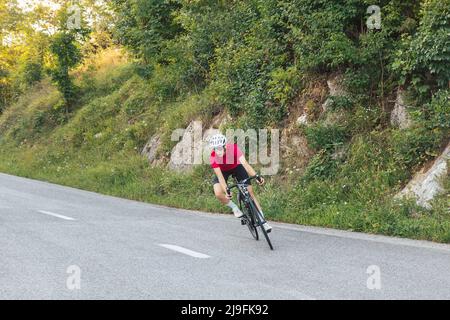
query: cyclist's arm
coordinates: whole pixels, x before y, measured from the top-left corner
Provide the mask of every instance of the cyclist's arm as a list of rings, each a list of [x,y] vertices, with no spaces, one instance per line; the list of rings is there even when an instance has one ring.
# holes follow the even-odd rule
[[[224,193],[227,193],[227,185],[221,170],[220,168],[215,168],[213,169],[215,173],[218,178],[220,184],[222,188]]]
[[[243,166],[251,178],[257,174],[256,172],[250,164],[246,160],[244,155],[242,155],[239,159],[239,161]]]

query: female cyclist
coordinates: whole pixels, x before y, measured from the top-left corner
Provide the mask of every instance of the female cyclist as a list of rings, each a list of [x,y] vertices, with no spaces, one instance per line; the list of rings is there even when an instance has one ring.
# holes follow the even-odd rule
[[[209,146],[213,149],[210,156],[210,162],[215,174],[213,181],[214,194],[221,203],[229,207],[237,218],[241,218],[243,214],[237,205],[231,200],[233,195],[227,193],[227,181],[229,176],[233,174],[239,182],[250,177],[248,176],[257,176],[256,172],[246,160],[244,155],[236,144],[227,144],[227,140],[225,136],[221,134],[216,134],[209,138]],[[261,207],[255,196],[251,185],[251,181],[249,181],[248,190],[256,205],[264,218],[264,215]],[[273,229],[268,223],[264,221],[263,226],[268,233]],[[265,181],[262,177],[258,176],[256,180],[259,185],[263,185]]]

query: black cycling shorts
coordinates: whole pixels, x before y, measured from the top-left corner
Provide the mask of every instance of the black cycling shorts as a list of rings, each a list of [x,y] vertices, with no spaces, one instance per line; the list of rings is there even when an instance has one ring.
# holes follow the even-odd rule
[[[222,173],[226,182],[227,182],[230,175],[234,177],[239,181],[249,178],[249,175],[241,163],[237,167],[231,170],[227,171],[222,171]],[[219,183],[218,177],[215,175],[213,179],[213,185]],[[251,181],[248,181],[247,184],[251,186]]]

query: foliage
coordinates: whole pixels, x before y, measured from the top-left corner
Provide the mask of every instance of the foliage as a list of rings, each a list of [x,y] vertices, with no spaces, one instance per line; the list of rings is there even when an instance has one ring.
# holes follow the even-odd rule
[[[308,140],[309,145],[313,148],[317,150],[328,150],[333,149],[337,146],[342,145],[348,138],[349,131],[345,126],[341,125],[329,125],[320,123],[313,126],[309,126],[305,128],[305,134]]]
[[[115,33],[121,44],[126,46],[147,64],[151,64],[152,59],[158,56],[162,49],[166,41],[171,39],[181,31],[180,27],[174,20],[173,13],[180,6],[176,1],[154,0],[134,0],[130,1],[122,0],[112,0],[109,4],[115,12]]]
[[[450,31],[450,0],[430,0],[422,2],[419,25],[416,33],[404,37],[402,45],[397,53],[397,59],[393,65],[394,69],[400,71],[402,75],[401,81],[404,83],[409,80],[419,95],[429,95],[430,90],[437,88],[445,89],[449,85],[450,77],[450,38],[448,35]]]
[[[416,127],[408,130],[392,132],[391,143],[396,161],[406,167],[409,172],[421,165],[430,160],[438,155],[437,151],[440,146],[443,139],[442,132],[438,130],[429,130],[426,128],[420,127]]]
[[[70,111],[70,107],[74,104],[76,97],[76,88],[70,75],[69,71],[79,64],[82,60],[82,55],[80,47],[80,43],[88,35],[90,31],[85,25],[85,21],[80,21],[80,25],[70,29],[68,25],[69,12],[67,7],[63,7],[59,13],[59,31],[52,37],[50,45],[50,52],[56,57],[54,65],[50,68],[50,74],[64,98],[64,104],[67,115]]]
[[[415,117],[418,121],[423,122],[426,127],[430,130],[435,130],[439,129],[445,132],[449,132],[450,128],[450,90],[440,90],[434,94],[431,101],[419,107],[416,107],[413,113]]]
[[[369,0],[326,1],[322,0],[259,0],[237,1],[207,0],[116,0],[108,2],[112,11],[95,9],[94,0],[79,0],[105,17],[99,23],[73,31],[64,27],[64,9],[58,13],[40,9],[30,14],[20,11],[13,0],[7,0],[11,11],[6,15],[0,1],[0,30],[2,38],[13,35],[11,43],[0,47],[0,109],[7,106],[0,118],[0,170],[125,197],[187,208],[228,212],[212,196],[210,181],[211,170],[208,165],[197,166],[191,173],[177,174],[163,166],[175,143],[169,138],[174,129],[186,127],[192,120],[200,119],[208,126],[212,118],[226,109],[231,118],[226,126],[243,128],[279,128],[306,137],[309,149],[304,154],[314,153],[305,167],[281,168],[296,175],[269,177],[266,188],[255,187],[269,219],[448,242],[450,238],[450,225],[445,195],[436,199],[431,210],[422,209],[411,201],[397,202],[392,198],[419,168],[436,157],[449,136],[448,45],[448,0],[379,1],[382,15],[382,29],[368,31],[366,24]],[[406,129],[391,129],[388,119],[399,85],[411,88],[413,125]],[[163,165],[152,168],[140,154],[143,146],[156,133],[162,138],[157,157]],[[345,96],[325,97],[325,81],[337,75],[342,75]],[[308,114],[308,126],[293,128],[293,119],[303,109]],[[32,26],[42,20],[53,32],[40,32]],[[326,110],[320,106],[328,99]],[[53,83],[46,76],[47,70],[52,77]],[[287,146],[294,151],[298,146]]]

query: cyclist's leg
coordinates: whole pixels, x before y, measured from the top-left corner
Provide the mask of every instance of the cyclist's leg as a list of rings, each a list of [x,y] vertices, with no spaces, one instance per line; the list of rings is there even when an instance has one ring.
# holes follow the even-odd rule
[[[254,201],[259,211],[262,212],[262,210],[261,206],[254,193],[253,188],[250,184],[248,187],[248,189],[249,193],[252,198]]]
[[[235,175],[238,181],[241,181],[246,179],[250,177],[244,167],[240,164],[235,170]],[[261,207],[259,203],[254,194],[251,182],[250,180],[248,183],[248,190],[257,207],[260,212],[262,212]]]
[[[214,191],[214,193],[216,197],[222,204],[227,205],[229,202],[230,201],[223,192],[221,185],[218,182],[213,185]]]
[[[262,218],[262,225],[268,234],[269,233],[270,233],[272,229],[272,228],[267,222],[265,218],[264,214],[260,205],[254,194],[252,186],[248,186],[248,190],[250,195],[254,201],[258,209],[261,214]]]
[[[230,208],[233,212],[233,213],[236,218],[240,218],[244,215],[243,214],[239,207],[230,199],[228,199],[226,195],[225,195],[217,177],[216,176],[213,180],[213,187],[216,198],[223,204]],[[233,173],[230,172],[223,172],[224,177],[225,181],[227,181],[229,176]]]
[[[249,178],[248,172],[245,169],[241,163],[235,170],[235,175],[238,181],[241,181],[246,179]],[[248,190],[250,195],[254,201],[256,205],[258,210],[262,213],[262,209],[259,203],[254,194],[251,181],[249,181],[248,184]]]
[[[228,205],[230,201],[226,196],[224,193],[220,184],[217,176],[215,174],[212,181],[214,193],[216,197],[222,204],[227,205]],[[229,177],[232,173],[230,172],[222,172],[223,175],[226,182],[227,182]]]

